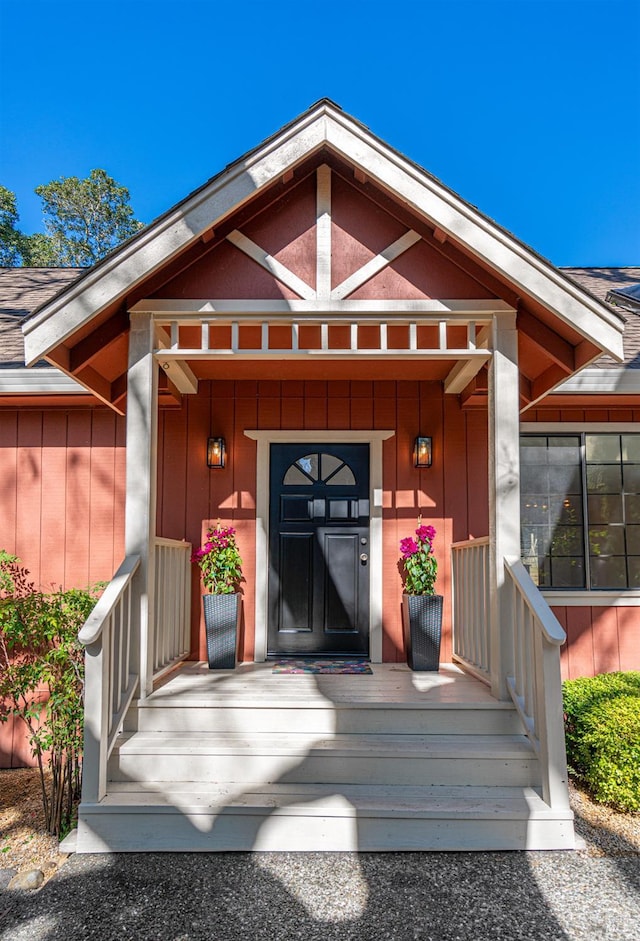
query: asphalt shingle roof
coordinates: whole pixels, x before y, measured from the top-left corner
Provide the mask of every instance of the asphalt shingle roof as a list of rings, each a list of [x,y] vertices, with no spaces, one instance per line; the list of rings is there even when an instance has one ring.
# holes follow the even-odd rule
[[[0,268],[0,368],[19,367],[24,366],[24,344],[21,329],[21,322],[36,309],[77,278],[84,269],[74,268],[22,268]]]

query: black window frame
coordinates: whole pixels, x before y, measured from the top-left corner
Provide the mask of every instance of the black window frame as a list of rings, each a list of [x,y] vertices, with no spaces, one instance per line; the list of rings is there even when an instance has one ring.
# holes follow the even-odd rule
[[[521,561],[531,570],[533,560],[537,571],[543,570],[543,580],[550,584],[538,584],[539,590],[553,592],[640,592],[640,431],[573,431],[568,426],[566,430],[529,430],[520,434],[521,449],[524,438],[547,438],[546,449],[549,453],[549,439],[578,439],[579,445],[581,523],[572,523],[572,528],[581,530],[582,584],[552,584],[555,560],[561,561],[562,553],[555,555],[552,550],[558,528],[566,530],[559,537],[571,538],[569,527],[563,527],[561,522],[534,523],[530,511],[528,524],[523,522],[534,503],[524,503],[536,494],[534,490],[521,491]],[[588,438],[617,438],[617,459],[589,460],[587,453]],[[544,555],[527,553],[524,542],[527,524],[535,534],[536,528],[542,533],[551,526],[556,527],[548,534]],[[609,502],[620,517],[598,521],[594,517],[594,508],[600,506],[604,512]],[[589,467],[601,469],[599,475],[603,482],[603,490],[599,493],[593,487],[593,478],[597,471],[589,474]],[[619,489],[606,482],[606,477],[619,476]],[[561,494],[552,494],[557,500],[563,495],[566,501],[577,496],[572,492]],[[618,581],[610,576],[616,573],[616,563],[624,559],[623,570],[617,571]],[[638,450],[638,458],[624,458],[634,450]],[[599,551],[602,542],[612,551]],[[629,445],[628,438],[636,439],[635,447]],[[595,544],[593,539],[599,537],[601,543]],[[615,551],[617,543],[623,551]],[[639,481],[630,487],[636,476]],[[535,582],[537,572],[531,572]],[[620,471],[606,471],[610,467]],[[621,574],[625,584],[619,583]],[[547,460],[547,467],[554,463]],[[597,565],[601,558],[604,564]],[[570,557],[577,559],[577,554]]]

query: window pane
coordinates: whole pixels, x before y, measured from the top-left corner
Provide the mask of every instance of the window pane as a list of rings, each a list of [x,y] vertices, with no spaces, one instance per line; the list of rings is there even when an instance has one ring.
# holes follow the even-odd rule
[[[621,435],[622,443],[622,459],[626,462],[635,462],[640,463],[640,435],[636,434]]]
[[[621,471],[621,464],[603,465],[594,464],[587,466],[587,487],[589,493],[618,493],[622,490]]]
[[[547,437],[523,436],[520,440],[520,458],[522,464],[547,464]]]
[[[623,506],[621,494],[607,494],[602,496],[594,495],[590,495],[587,502],[588,508],[588,519],[591,524],[615,522],[623,522]]]
[[[582,557],[577,557],[573,558],[553,558],[551,561],[552,583],[554,588],[566,587],[571,588],[584,588],[584,565]]]
[[[550,492],[564,495],[569,494],[579,494],[582,490],[582,485],[580,467],[568,465],[551,465],[548,470],[549,476],[549,486]]]
[[[636,525],[628,525],[626,528],[626,550],[629,555],[640,555],[640,526]]]
[[[602,555],[606,555],[617,554],[624,555],[625,550],[624,531],[624,527],[620,525],[603,526],[597,527],[589,527],[589,544],[590,554],[595,557]]]
[[[319,454],[309,454],[299,459],[296,463],[299,467],[314,480],[318,479],[318,462]]]
[[[582,527],[557,526],[552,530],[551,553],[554,557],[565,556],[575,556],[581,554],[583,546],[583,531]]]
[[[619,462],[621,457],[620,448],[620,435],[604,434],[600,435],[586,434],[586,458],[587,462],[602,463]]]
[[[628,587],[633,588],[640,588],[640,556],[631,556],[627,558],[628,578]]]
[[[623,467],[624,492],[636,493],[640,492],[640,465],[634,464],[625,464]]]
[[[544,494],[530,494],[523,497],[521,502],[522,506],[521,511],[521,522],[525,524],[540,524],[547,523],[550,517],[549,499]]]
[[[624,556],[608,556],[604,557],[591,557],[591,587],[596,588],[623,588],[627,587],[626,581],[626,561]]]
[[[564,437],[553,436],[549,440],[548,460],[550,464],[560,464],[580,465],[581,455],[580,440],[578,436]]]
[[[546,526],[527,526],[522,528],[521,538],[522,550],[523,555],[548,555],[552,539],[553,530]]]
[[[350,486],[355,485],[356,481],[352,471],[345,463],[327,482],[328,485],[337,485]]]
[[[538,465],[525,465],[521,467],[521,488],[523,492],[546,492],[548,488],[548,469],[546,465],[542,466]]]
[[[324,480],[333,472],[342,465],[343,461],[336,456],[323,453],[321,456],[321,479]]]
[[[564,497],[551,496],[549,502],[549,518],[552,523],[561,523],[567,525],[582,525],[583,520],[582,515],[582,502],[579,495],[568,495]]]
[[[299,468],[292,464],[287,471],[284,477],[283,483],[286,485],[309,485],[309,478],[303,474]]]
[[[640,495],[634,494],[626,494],[624,498],[625,518],[628,523],[640,523]]]

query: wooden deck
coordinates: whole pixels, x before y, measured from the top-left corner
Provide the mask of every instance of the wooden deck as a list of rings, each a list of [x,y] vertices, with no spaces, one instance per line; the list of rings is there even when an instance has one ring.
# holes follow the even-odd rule
[[[493,700],[487,685],[447,663],[436,673],[414,673],[402,664],[373,665],[373,675],[274,674],[272,664],[242,664],[232,671],[210,671],[205,663],[184,663],[167,675],[148,698],[133,703],[110,760],[106,798],[80,805],[78,844],[79,852],[265,850],[273,851],[558,848],[574,845],[570,813],[553,814],[540,798],[538,761],[512,704]]]
[[[159,682],[148,700],[158,703],[177,697],[185,704],[199,700],[205,701],[210,705],[222,705],[238,699],[258,705],[262,702],[303,702],[310,707],[314,703],[325,707],[329,701],[339,705],[382,702],[389,709],[420,704],[425,708],[474,704],[497,708],[504,706],[492,698],[489,687],[452,664],[442,664],[439,672],[413,672],[404,664],[371,664],[372,675],[327,674],[273,674],[273,663],[241,663],[232,671],[210,671],[206,663],[187,662],[182,664]]]

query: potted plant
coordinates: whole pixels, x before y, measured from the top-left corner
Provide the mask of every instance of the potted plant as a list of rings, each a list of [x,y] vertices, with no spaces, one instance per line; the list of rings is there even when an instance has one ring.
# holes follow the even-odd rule
[[[404,588],[402,609],[403,617],[403,632],[408,665],[414,671],[438,671],[439,663],[442,623],[443,597],[435,594],[435,584],[437,573],[437,561],[433,553],[433,542],[436,532],[433,526],[425,525],[420,520],[414,536],[400,540],[401,559],[400,564]]]
[[[210,669],[234,669],[236,662],[238,628],[241,612],[239,586],[242,579],[242,562],[236,542],[236,530],[232,527],[223,527],[219,521],[216,526],[208,528],[204,544],[193,552],[191,560],[200,567],[203,586],[206,593],[202,596],[206,631],[208,662]]]

